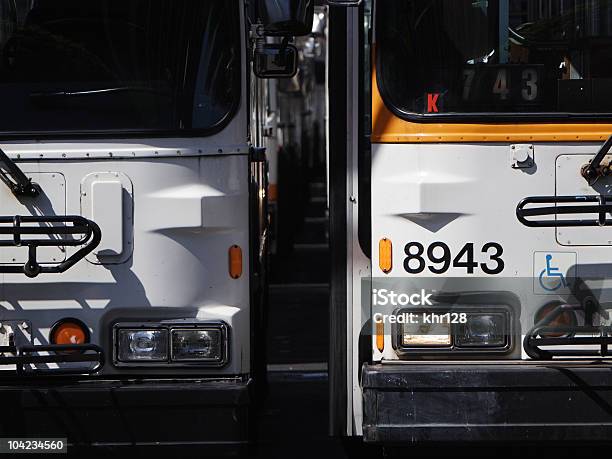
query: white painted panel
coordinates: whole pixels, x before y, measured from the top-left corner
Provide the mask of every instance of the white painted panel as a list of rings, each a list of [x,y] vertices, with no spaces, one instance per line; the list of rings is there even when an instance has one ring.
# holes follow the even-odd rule
[[[562,291],[544,291],[539,286],[540,275],[546,267],[546,255],[552,255],[551,266],[569,280],[578,276],[595,292],[602,303],[612,301],[612,242],[612,228],[533,228],[522,225],[516,217],[516,207],[522,199],[533,196],[610,194],[612,180],[602,179],[592,188],[580,175],[581,166],[590,160],[600,148],[599,143],[539,143],[534,145],[534,164],[528,168],[513,168],[510,160],[511,145],[499,143],[483,144],[378,144],[372,146],[372,278],[418,282],[419,287],[447,291],[486,291],[511,292],[520,307],[520,326],[523,334],[533,326],[535,313]],[[450,266],[444,273],[436,274],[426,268],[416,274],[407,272],[404,266],[406,244],[417,241],[426,249],[436,241],[448,245],[452,259],[468,243],[473,244],[476,262],[489,262],[488,255],[481,251],[487,242],[498,243],[503,249],[504,270],[496,275],[490,275],[479,268],[470,273],[460,266]],[[392,240],[392,270],[388,274],[380,269],[378,245],[382,237]],[[397,359],[389,338],[382,354],[373,346],[374,361]],[[513,357],[528,358],[518,343]],[[361,329],[354,327],[354,333],[357,337]],[[572,249],[562,246],[571,241]]]
[[[93,253],[62,274],[44,274],[32,279],[16,274],[0,274],[0,312],[4,320],[29,320],[40,342],[47,342],[49,329],[61,317],[75,317],[90,326],[93,343],[106,345],[112,323],[127,318],[136,321],[146,321],[154,319],[223,320],[230,326],[230,362],[222,369],[182,368],[181,374],[235,375],[248,373],[250,362],[249,261],[248,257],[249,237],[249,201],[248,156],[244,154],[150,159],[139,158],[101,161],[62,160],[19,163],[26,174],[51,173],[61,167],[66,183],[66,214],[90,217],[90,180],[104,175],[110,180],[119,179],[123,185],[124,251],[120,257],[106,257],[102,263]],[[228,248],[235,244],[243,247],[245,273],[238,279],[232,279],[227,271]],[[139,369],[138,374],[176,375],[176,369]],[[124,371],[107,362],[103,374],[116,375]],[[189,215],[176,212],[177,207],[194,214]],[[69,247],[67,257],[75,252],[78,247]]]
[[[123,237],[122,198],[123,188],[121,183],[118,179],[111,181],[94,181],[91,186],[92,218],[100,227],[102,232],[102,236],[100,244],[94,252],[97,256],[105,256],[103,255],[118,256],[123,252]]]

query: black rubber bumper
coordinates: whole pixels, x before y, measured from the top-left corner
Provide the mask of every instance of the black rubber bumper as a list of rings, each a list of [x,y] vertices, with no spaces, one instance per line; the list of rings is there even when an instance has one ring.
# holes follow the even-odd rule
[[[554,366],[521,364],[507,365],[365,365],[362,372],[362,382],[364,403],[363,424],[364,441],[382,443],[523,441],[528,442],[555,441],[612,441],[612,365],[593,364]]]
[[[30,381],[25,384],[0,382],[0,398],[4,414],[0,418],[0,437],[67,437],[70,445],[80,446],[201,445],[240,446],[248,443],[249,383],[236,380],[141,380],[125,382],[91,380],[74,382],[55,382],[47,381]]]

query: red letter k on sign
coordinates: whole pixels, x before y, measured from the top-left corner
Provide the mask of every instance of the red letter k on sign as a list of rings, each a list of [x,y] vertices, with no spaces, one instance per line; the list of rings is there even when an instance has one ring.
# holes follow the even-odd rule
[[[437,102],[440,95],[439,93],[427,93],[427,112],[430,113],[438,113],[438,111]]]

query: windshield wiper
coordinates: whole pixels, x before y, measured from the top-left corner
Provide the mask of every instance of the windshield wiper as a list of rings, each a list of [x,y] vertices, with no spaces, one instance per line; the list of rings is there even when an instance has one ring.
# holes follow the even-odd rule
[[[62,99],[103,96],[126,92],[150,94],[160,96],[169,96],[171,95],[169,91],[164,91],[144,86],[120,86],[116,87],[102,88],[85,90],[67,91],[56,91],[31,93],[30,98],[34,100]]]
[[[5,152],[0,149],[0,178],[16,197],[26,196],[29,197],[34,197],[38,195],[41,190],[39,185],[26,176],[22,170],[17,165]]]

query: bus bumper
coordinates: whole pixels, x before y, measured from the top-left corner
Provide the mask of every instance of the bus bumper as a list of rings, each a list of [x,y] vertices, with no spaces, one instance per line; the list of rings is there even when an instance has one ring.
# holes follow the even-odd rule
[[[99,380],[61,381],[45,380],[0,382],[0,399],[2,403],[2,415],[0,419],[0,437],[23,437],[67,438],[70,446],[87,446],[112,447],[133,446],[201,446],[240,447],[248,443],[249,382],[238,380],[209,380],[199,379],[104,381]]]
[[[362,371],[363,403],[363,435],[366,442],[393,444],[423,442],[477,442],[510,441],[540,442],[547,441],[609,441],[612,437],[612,366],[604,364],[518,364],[488,364],[404,364],[365,365]]]

